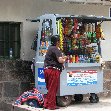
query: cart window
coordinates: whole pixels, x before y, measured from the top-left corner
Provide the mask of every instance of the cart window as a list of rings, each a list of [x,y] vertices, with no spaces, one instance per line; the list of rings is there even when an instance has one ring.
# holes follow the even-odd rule
[[[45,56],[45,55],[50,44],[50,36],[53,34],[52,21],[51,19],[44,19],[42,25],[41,37],[40,41],[39,54],[41,56]]]

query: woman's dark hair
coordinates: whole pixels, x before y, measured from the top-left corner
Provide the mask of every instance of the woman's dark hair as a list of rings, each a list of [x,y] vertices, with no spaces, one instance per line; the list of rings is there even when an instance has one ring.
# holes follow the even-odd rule
[[[60,39],[59,35],[52,35],[51,38],[51,44],[52,46],[56,46],[58,40],[59,41],[60,40],[59,37]]]

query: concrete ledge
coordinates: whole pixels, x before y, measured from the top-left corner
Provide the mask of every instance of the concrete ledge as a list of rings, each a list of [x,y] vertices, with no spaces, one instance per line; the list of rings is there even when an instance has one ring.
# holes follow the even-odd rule
[[[19,106],[12,106],[14,107],[13,110],[14,111],[30,111],[26,109],[21,106],[17,107]]]
[[[13,111],[39,111],[44,108],[36,108],[25,105],[21,105],[19,106],[13,106]]]

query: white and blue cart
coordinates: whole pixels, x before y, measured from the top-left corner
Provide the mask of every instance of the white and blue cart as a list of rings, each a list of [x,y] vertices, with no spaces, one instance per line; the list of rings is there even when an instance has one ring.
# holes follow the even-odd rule
[[[74,97],[75,101],[79,102],[83,100],[83,94],[90,94],[90,95],[89,99],[91,103],[96,103],[99,101],[99,97],[97,95],[98,93],[103,92],[103,71],[101,65],[101,63],[67,63],[65,64],[65,68],[62,72],[60,76],[60,86],[58,92],[57,99],[57,103],[62,106],[65,106],[70,104],[72,99],[72,95],[74,95]],[[39,26],[37,44],[37,48],[35,60],[35,86],[41,93],[46,94],[47,92],[44,76],[44,69],[43,69],[45,53],[46,53],[47,47],[44,46],[44,43],[41,43],[41,37],[45,38],[45,40],[47,40],[48,47],[50,44],[50,38],[47,38],[51,35],[59,35],[60,31],[58,30],[59,28],[60,27],[56,24],[58,23],[57,21],[64,18],[74,18],[92,23],[94,22],[94,23],[106,21],[111,21],[111,19],[106,17],[87,16],[82,16],[68,15],[50,14],[46,14],[44,15],[43,15],[34,20],[31,20],[31,22],[39,22]],[[98,52],[101,56],[101,51],[100,42],[97,46],[98,50]]]

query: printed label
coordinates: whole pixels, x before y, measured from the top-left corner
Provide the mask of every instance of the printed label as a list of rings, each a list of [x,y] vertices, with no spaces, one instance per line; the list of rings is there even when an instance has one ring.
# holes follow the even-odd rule
[[[80,70],[75,70],[77,71],[73,71],[67,72],[67,86],[80,86],[84,85],[97,84],[97,70],[88,70],[84,71]]]

